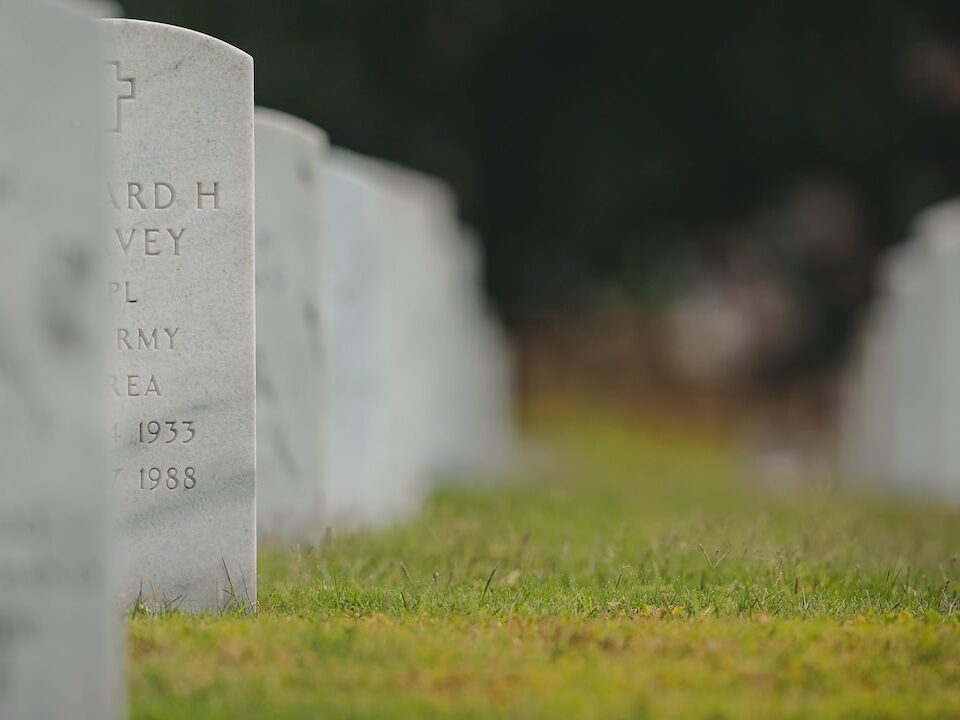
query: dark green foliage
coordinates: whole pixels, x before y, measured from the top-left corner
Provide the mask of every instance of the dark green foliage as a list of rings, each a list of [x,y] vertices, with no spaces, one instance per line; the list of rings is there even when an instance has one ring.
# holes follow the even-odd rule
[[[862,216],[867,263],[877,250],[903,237],[909,217],[923,205],[957,192],[960,173],[959,99],[950,91],[960,10],[947,1],[654,3],[629,0],[583,3],[538,0],[286,0],[270,3],[241,0],[125,0],[128,16],[183,24],[221,37],[256,56],[258,103],[296,113],[326,128],[336,143],[405,163],[449,179],[458,189],[466,218],[480,227],[488,243],[489,280],[498,300],[513,313],[581,300],[603,292],[643,299],[662,291],[661,279],[692,255],[711,257],[736,229],[810,178],[828,178],[853,196]],[[802,257],[779,258],[803,276],[798,292],[822,300],[810,312],[833,320],[863,300],[862,293],[838,297],[816,263]],[[848,329],[843,323],[820,339],[832,343]]]

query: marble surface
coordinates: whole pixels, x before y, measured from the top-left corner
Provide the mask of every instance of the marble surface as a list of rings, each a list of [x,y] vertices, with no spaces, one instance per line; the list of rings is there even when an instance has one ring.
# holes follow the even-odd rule
[[[292,542],[311,542],[322,538],[324,527],[324,495],[321,480],[320,384],[323,358],[320,330],[320,291],[321,169],[327,143],[324,133],[314,126],[290,115],[258,107],[256,111],[256,212],[257,364],[258,532],[260,537]]]
[[[439,476],[460,411],[449,392],[451,342],[455,342],[450,323],[455,302],[449,242],[459,229],[455,196],[450,188],[435,178],[386,162],[370,161],[370,174],[389,200],[389,238],[394,280],[391,285],[391,357],[386,370],[391,373],[390,387],[394,437],[399,449],[397,463],[402,470],[410,494],[419,502],[428,492]]]
[[[248,55],[216,39],[182,28],[131,20],[103,20],[109,58],[106,67],[109,100],[104,117],[110,161],[107,197],[110,223],[106,239],[111,295],[111,385],[114,447],[112,468],[120,512],[121,593],[124,601],[194,611],[254,606],[256,600],[253,63]]]
[[[956,371],[960,351],[960,201],[954,200],[938,204],[922,212],[912,225],[910,239],[887,252],[880,265],[877,284],[879,293],[863,326],[841,388],[838,459],[841,474],[847,480],[892,491],[954,502],[960,497],[960,452],[954,439],[960,424],[960,383]]]
[[[332,147],[323,170],[323,218],[321,278],[321,326],[325,353],[322,387],[323,478],[326,490],[328,522],[342,527],[379,524],[393,518],[404,499],[394,471],[394,446],[389,426],[390,414],[387,391],[388,374],[386,368],[388,329],[391,317],[389,302],[390,268],[382,193],[365,176],[361,157]]]
[[[324,331],[329,363],[325,370],[325,477],[331,488],[333,522],[351,524],[384,523],[413,513],[433,486],[442,479],[500,469],[506,461],[514,433],[510,411],[512,368],[507,344],[483,297],[481,262],[476,238],[465,233],[459,222],[454,192],[438,179],[391,164],[334,147],[326,171],[328,217],[324,234]]]
[[[518,441],[513,413],[514,370],[512,349],[500,321],[490,307],[484,292],[482,245],[478,235],[472,228],[461,226],[458,233],[448,240],[448,290],[450,298],[446,318],[446,333],[449,340],[443,346],[446,385],[443,393],[449,416],[437,472],[442,478],[477,477],[503,472],[516,458]]]
[[[395,460],[411,479],[414,498],[421,497],[440,481],[499,471],[511,460],[514,436],[510,404],[512,393],[512,362],[506,338],[486,303],[484,294],[479,239],[461,226],[454,190],[437,178],[388,162],[363,157],[362,171],[387,199],[383,211],[390,219],[386,232],[391,257],[389,349],[392,360],[386,364],[393,420],[393,438],[398,447]]]
[[[100,238],[104,235],[100,173],[100,53],[96,22],[66,5],[36,0],[0,0],[0,357],[0,718],[7,720],[108,720],[122,716],[120,617],[112,592],[111,494],[105,459],[103,364],[99,331],[104,317]]]

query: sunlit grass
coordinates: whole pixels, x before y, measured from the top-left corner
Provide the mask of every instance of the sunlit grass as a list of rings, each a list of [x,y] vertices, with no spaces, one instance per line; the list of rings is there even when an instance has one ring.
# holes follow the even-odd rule
[[[467,717],[857,716],[960,717],[960,514],[955,509],[867,499],[818,486],[776,493],[747,476],[730,447],[689,433],[665,432],[608,415],[568,409],[542,413],[533,433],[536,461],[509,482],[448,487],[436,493],[416,522],[375,533],[337,534],[320,548],[271,548],[260,556],[260,614],[256,617],[136,617],[130,626],[131,694],[137,718]]]

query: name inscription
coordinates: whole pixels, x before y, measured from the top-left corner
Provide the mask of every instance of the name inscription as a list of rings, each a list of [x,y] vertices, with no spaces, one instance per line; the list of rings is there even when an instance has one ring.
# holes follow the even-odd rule
[[[152,262],[189,262],[191,246],[203,239],[191,233],[189,219],[193,213],[210,213],[221,209],[223,197],[220,181],[200,181],[181,183],[155,180],[147,181],[111,181],[106,188],[106,203],[116,218],[109,244],[110,255],[129,260],[145,258]],[[198,432],[194,420],[139,419],[133,427],[114,424],[113,439],[118,443],[129,436],[144,453],[156,452],[150,449],[195,444]],[[152,327],[120,322],[114,337],[114,350],[122,355],[175,353],[181,350],[180,342],[183,336],[179,322],[160,323]],[[191,462],[180,465],[154,465],[134,468],[131,479],[141,491],[190,491],[197,486],[200,470]],[[112,375],[109,379],[113,397],[146,400],[163,397],[166,390],[156,374],[136,372]],[[144,295],[143,289],[154,292],[148,278],[113,278],[108,283],[109,298],[124,307],[149,306],[151,298]],[[114,468],[114,482],[123,484],[130,482],[129,473],[122,468]]]

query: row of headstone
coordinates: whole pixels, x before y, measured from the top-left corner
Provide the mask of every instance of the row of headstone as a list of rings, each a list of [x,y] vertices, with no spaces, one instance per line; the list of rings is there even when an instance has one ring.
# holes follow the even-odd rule
[[[843,476],[864,485],[951,501],[960,499],[960,366],[960,201],[951,201],[923,212],[912,226],[909,240],[890,251],[881,263],[878,279],[878,296],[864,326],[842,390],[839,457]]]
[[[119,12],[92,0],[0,0],[0,543],[0,718],[113,718],[119,711],[119,609],[216,611],[255,609],[257,541],[316,542],[334,527],[372,526],[415,512],[433,484],[445,478],[489,473],[510,456],[510,351],[483,299],[479,242],[458,220],[455,196],[441,181],[329,146],[323,131],[282,113],[254,108],[253,59],[236,48],[190,30],[142,21],[93,19]]]

